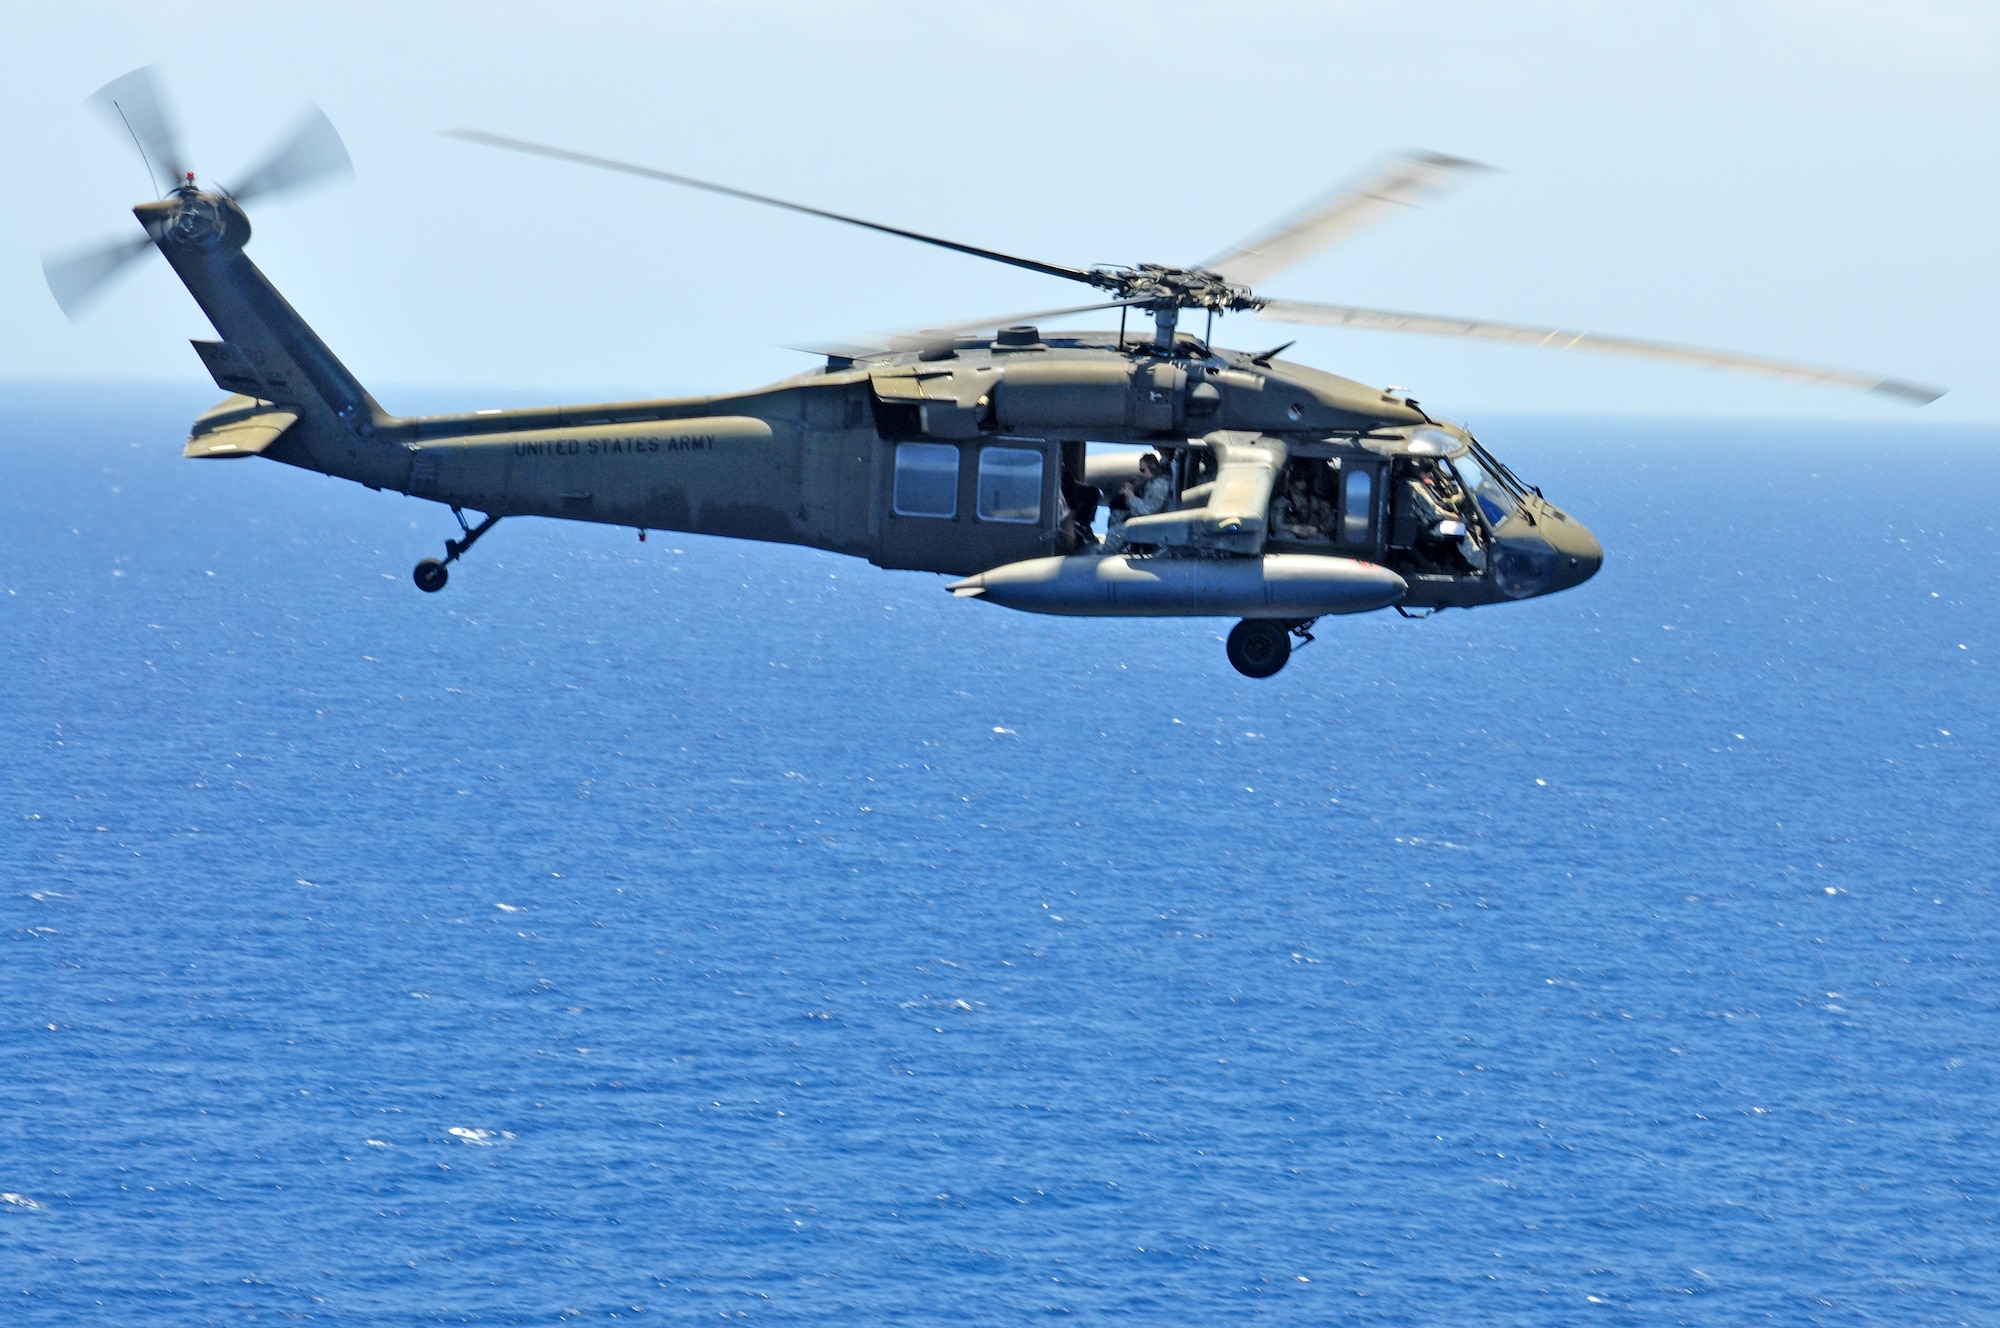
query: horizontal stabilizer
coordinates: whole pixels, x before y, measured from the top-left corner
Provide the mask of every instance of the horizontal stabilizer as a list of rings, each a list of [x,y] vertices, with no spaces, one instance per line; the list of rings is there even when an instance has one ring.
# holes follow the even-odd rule
[[[275,406],[270,402],[239,394],[232,396],[199,417],[182,455],[191,458],[222,459],[260,455],[299,419],[296,412]]]

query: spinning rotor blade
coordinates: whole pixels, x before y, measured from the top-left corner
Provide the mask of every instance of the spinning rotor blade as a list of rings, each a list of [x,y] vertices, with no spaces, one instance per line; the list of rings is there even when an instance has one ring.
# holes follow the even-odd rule
[[[1752,374],[1808,384],[1882,393],[1919,406],[1943,396],[1945,389],[1883,377],[1876,374],[1809,365],[1743,354],[1564,330],[1288,300],[1270,300],[1260,309],[1258,317],[1274,321],[1476,339],[1564,350],[1582,350]]]
[[[1017,324],[1033,323],[1080,313],[1141,306],[1145,301],[1136,299],[1093,303],[1078,306],[1022,312],[948,324],[932,330],[953,334],[994,329]]]
[[[679,185],[848,224],[1045,274],[1094,285],[1090,271],[1035,261],[745,191],[639,165],[467,128],[439,131],[446,136],[518,152],[587,165]]]
[[[352,161],[332,123],[318,107],[310,103],[288,136],[266,154],[230,192],[240,204],[258,196],[274,196],[332,176],[352,176]]]
[[[917,331],[880,335],[845,343],[825,343],[790,348],[811,354],[857,358],[898,350],[920,349],[933,345],[948,345],[958,334],[1024,323],[1033,323],[1073,314],[1134,306],[1142,301],[1112,301],[1063,308],[1024,312],[927,327]]]
[[[104,285],[153,246],[150,237],[142,235],[134,239],[109,242],[66,257],[45,259],[43,265],[46,280],[54,297],[66,316],[74,319]]]
[[[185,160],[156,75],[156,66],[145,66],[111,81],[87,100],[120,131],[134,140],[156,180],[163,179],[170,190],[184,179]]]
[[[1399,207],[1415,207],[1441,194],[1447,187],[1468,174],[1494,169],[1476,162],[1435,153],[1413,152],[1388,158],[1367,175],[1340,188],[1296,214],[1201,266],[1232,282],[1253,287],[1325,247],[1351,235]]]

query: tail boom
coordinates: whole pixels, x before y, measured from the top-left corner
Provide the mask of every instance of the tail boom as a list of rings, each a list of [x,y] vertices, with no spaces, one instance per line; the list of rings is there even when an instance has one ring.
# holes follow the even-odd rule
[[[231,198],[183,190],[169,197],[137,206],[136,216],[223,340],[193,343],[213,378],[224,390],[277,405],[298,415],[298,423],[262,452],[269,457],[382,487],[393,487],[401,449],[379,435],[392,420],[242,250],[250,235],[249,219]]]

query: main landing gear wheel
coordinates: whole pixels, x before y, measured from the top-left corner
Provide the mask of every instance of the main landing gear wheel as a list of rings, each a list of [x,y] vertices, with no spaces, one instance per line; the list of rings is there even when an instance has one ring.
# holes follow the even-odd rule
[[[1261,679],[1273,676],[1285,666],[1291,654],[1290,631],[1284,623],[1267,619],[1247,619],[1238,623],[1227,638],[1227,652],[1230,663],[1238,672],[1248,677]]]
[[[501,519],[500,514],[490,514],[475,527],[468,524],[461,509],[453,505],[451,510],[463,533],[463,539],[445,541],[446,555],[445,559],[427,558],[417,563],[412,572],[413,581],[419,589],[427,593],[435,593],[444,588],[449,579],[448,566],[459,559],[489,530]]]

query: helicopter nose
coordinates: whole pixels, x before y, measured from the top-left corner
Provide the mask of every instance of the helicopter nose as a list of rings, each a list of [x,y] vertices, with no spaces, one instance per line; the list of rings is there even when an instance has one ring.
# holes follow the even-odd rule
[[[1542,522],[1542,533],[1549,541],[1557,556],[1556,572],[1549,590],[1573,588],[1591,579],[1603,565],[1603,549],[1596,537],[1580,523],[1552,509],[1547,514],[1552,519]]]

